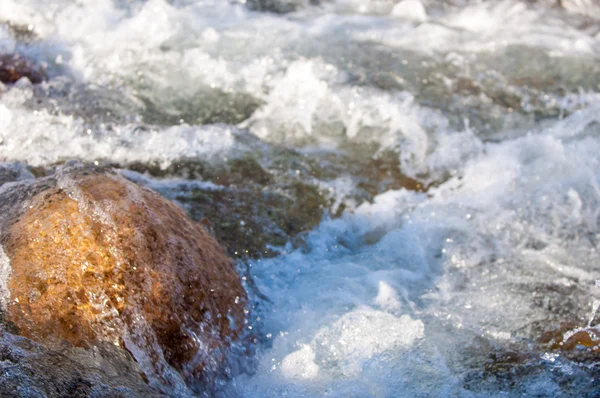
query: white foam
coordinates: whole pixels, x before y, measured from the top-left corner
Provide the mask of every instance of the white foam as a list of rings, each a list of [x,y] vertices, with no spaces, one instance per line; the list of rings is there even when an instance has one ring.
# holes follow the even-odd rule
[[[327,372],[340,376],[346,377],[359,376],[364,362],[371,359],[375,356],[394,349],[401,350],[411,347],[416,340],[423,338],[424,334],[424,324],[419,320],[412,320],[407,314],[400,317],[368,308],[360,308],[344,315],[330,326],[320,329],[317,333],[312,343],[314,347],[320,354],[322,367],[327,368]]]
[[[243,149],[236,141],[237,130],[229,126],[220,125],[192,126],[186,124],[170,127],[146,127],[134,124],[122,125],[101,125],[91,128],[80,118],[59,114],[52,114],[45,110],[32,112],[12,99],[17,97],[16,93],[21,92],[24,99],[29,98],[26,89],[13,88],[3,99],[5,103],[0,105],[0,157],[7,161],[18,160],[26,161],[33,165],[44,165],[75,158],[89,161],[104,160],[121,164],[136,162],[149,163],[156,162],[164,169],[175,161],[185,159],[195,159],[208,160],[225,157]]]
[[[8,282],[10,275],[12,269],[10,265],[10,260],[6,254],[3,247],[0,244],[0,308],[5,311],[10,299],[10,291],[8,288]]]
[[[437,373],[432,379],[444,384],[446,393],[469,394],[451,381],[464,377],[460,366],[452,365],[451,357],[473,343],[473,335],[505,343],[524,336],[522,330],[535,321],[558,325],[562,317],[535,303],[545,286],[579,287],[584,292],[568,303],[585,320],[594,301],[599,256],[586,236],[599,234],[600,198],[597,153],[600,142],[585,133],[593,108],[576,114],[541,133],[498,143],[484,143],[471,136],[445,142],[447,161],[455,170],[455,176],[426,195],[402,190],[377,195],[373,204],[365,204],[335,220],[327,220],[306,239],[310,250],[295,251],[281,257],[251,264],[258,286],[273,302],[272,312],[263,315],[265,331],[274,337],[273,348],[263,353],[258,374],[251,380],[242,377],[231,385],[233,395],[256,396],[275,391],[304,396],[321,395],[324,390],[335,396],[344,396],[344,387],[372,392],[377,379],[370,371],[371,366],[392,371],[400,379],[410,373],[415,391],[394,383],[392,374],[379,387],[390,393],[440,393],[413,373],[416,362],[419,375]],[[542,391],[536,381],[523,386],[531,392]],[[555,381],[544,379],[545,388],[556,388]],[[569,125],[569,132],[579,132],[575,137],[560,128]],[[419,352],[410,348],[422,340]],[[468,152],[459,148],[466,140],[467,144]],[[432,363],[448,363],[440,369]],[[292,389],[290,380],[302,387]],[[425,306],[416,303],[425,300]]]
[[[427,13],[422,3],[418,0],[402,0],[395,5],[392,10],[391,15],[395,17],[404,18],[418,22],[425,22],[427,19]]]
[[[264,104],[241,126],[248,126],[253,133],[268,141],[279,143],[334,145],[349,141],[381,143],[382,148],[399,150],[404,171],[410,175],[431,173],[424,156],[435,149],[439,140],[431,135],[448,133],[448,120],[438,112],[415,104],[412,94],[384,91],[369,87],[353,87],[347,72],[319,59],[328,55],[328,50],[320,50],[310,59],[298,57],[296,47],[310,41],[375,42],[394,52],[400,47],[427,54],[473,51],[478,52],[495,51],[518,43],[551,50],[558,57],[571,54],[595,54],[599,41],[588,32],[571,26],[549,12],[514,1],[482,2],[431,17],[419,26],[387,18],[393,6],[392,2],[364,1],[341,1],[297,13],[287,18],[249,11],[241,4],[211,0],[189,2],[157,0],[122,3],[104,0],[83,6],[67,1],[54,2],[50,5],[40,0],[5,0],[2,7],[8,20],[30,26],[44,40],[32,44],[27,51],[70,74],[80,82],[117,87],[130,97],[147,97],[165,113],[176,113],[181,102],[190,103],[214,89],[229,95],[245,94]],[[54,132],[39,133],[36,122],[20,117],[15,121],[38,138],[26,142],[49,160],[37,159],[37,163],[61,158],[63,145],[43,145]],[[42,124],[68,130],[82,130],[81,121],[61,115],[49,117],[41,112]],[[70,152],[80,153],[102,151],[102,144],[73,135]],[[414,10],[422,21],[425,10],[422,2],[409,0],[394,5],[399,9]],[[154,144],[167,146],[165,157],[185,151],[153,137]],[[347,50],[348,62],[363,55]],[[348,11],[379,16],[348,15]],[[104,152],[113,152],[115,146],[109,145]],[[593,92],[584,101],[595,101]],[[4,33],[6,43],[15,42]],[[55,65],[57,57],[63,60],[60,66]],[[375,67],[367,73],[378,73]],[[9,120],[3,108],[3,118]]]
[[[379,290],[377,295],[373,301],[374,303],[383,309],[390,312],[397,312],[402,309],[402,305],[399,299],[396,291],[387,283],[383,281],[379,281]]]
[[[600,5],[593,0],[564,0],[561,4],[568,12],[576,14],[580,14],[592,17],[597,19],[600,18]]]
[[[493,51],[509,45],[521,44],[550,49],[558,55],[572,54],[576,53],[591,54],[597,50],[599,44],[598,39],[565,23],[553,13],[528,6],[522,2],[511,0],[504,0],[495,2],[480,2],[463,7],[422,24],[412,29],[383,27],[379,28],[373,27],[355,33],[359,37],[369,40],[376,40],[390,45],[430,52],[453,50],[463,52],[472,52]]]
[[[284,75],[270,83],[272,87],[266,100],[265,105],[256,111],[244,125],[248,127],[252,133],[268,141],[280,143],[335,145],[350,141],[361,143],[378,143],[382,149],[401,150],[400,158],[403,169],[408,175],[426,171],[425,156],[431,145],[431,140],[427,133],[445,132],[448,127],[448,120],[438,112],[415,104],[413,96],[407,93],[389,93],[370,88],[350,88],[340,84],[344,77],[334,66],[311,60],[300,60],[291,63]]]
[[[295,379],[312,379],[316,378],[319,372],[319,367],[315,362],[315,354],[310,345],[302,345],[300,349],[286,356],[281,363],[281,371],[286,378]]]

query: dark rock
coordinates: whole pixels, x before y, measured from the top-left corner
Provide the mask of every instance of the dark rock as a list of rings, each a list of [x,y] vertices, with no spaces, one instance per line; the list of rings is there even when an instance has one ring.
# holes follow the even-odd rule
[[[271,12],[279,14],[283,14],[295,11],[302,8],[306,7],[310,5],[317,5],[321,3],[321,0],[248,0],[247,3],[248,7],[253,10],[265,12]]]
[[[166,397],[165,395],[147,385],[138,364],[124,351],[109,345],[97,347],[88,350],[78,349],[77,356],[72,352],[53,351],[29,339],[0,330],[0,397],[28,398],[35,397],[55,398],[64,397],[93,397],[102,398],[142,396],[150,398]]]
[[[14,83],[24,77],[28,78],[32,83],[37,84],[47,79],[47,77],[43,69],[35,64],[33,60],[18,54],[2,54],[0,57],[0,81],[4,83]]]

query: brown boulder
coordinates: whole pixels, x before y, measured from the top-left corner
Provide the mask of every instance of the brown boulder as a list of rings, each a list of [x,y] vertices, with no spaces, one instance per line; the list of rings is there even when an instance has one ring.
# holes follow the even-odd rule
[[[7,286],[10,293],[5,312],[5,318],[17,327],[21,335],[49,345],[64,339],[73,345],[86,347],[99,342],[109,342],[129,350],[150,378],[164,385],[176,383],[172,367],[189,382],[220,370],[232,345],[241,339],[246,321],[245,313],[247,298],[236,271],[220,246],[199,223],[191,221],[179,207],[155,193],[111,173],[78,168],[27,187],[26,203],[12,220],[5,222],[2,242],[11,266]]]

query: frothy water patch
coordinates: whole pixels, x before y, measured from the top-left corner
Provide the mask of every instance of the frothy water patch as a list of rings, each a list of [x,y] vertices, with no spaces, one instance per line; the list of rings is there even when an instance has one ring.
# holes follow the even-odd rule
[[[597,161],[598,142],[583,133],[595,108],[571,115],[564,123],[582,134],[560,139],[565,131],[559,128],[501,143],[479,144],[482,149],[464,161],[456,176],[425,194],[406,191],[389,191],[376,197],[374,204],[364,204],[340,219],[325,221],[308,239],[310,249],[292,252],[277,259],[254,262],[251,269],[261,290],[274,302],[261,314],[265,335],[274,342],[263,354],[256,380],[238,379],[233,385],[231,395],[253,396],[270,393],[343,396],[349,390],[336,390],[341,377],[367,395],[377,395],[371,366],[390,367],[404,374],[419,360],[422,372],[436,372],[441,363],[450,378],[459,383],[445,392],[468,396],[469,360],[460,356],[460,352],[471,350],[479,338],[489,345],[472,359],[477,362],[495,349],[516,345],[525,351],[546,331],[567,320],[588,319],[595,298],[600,294],[596,286],[598,255],[595,247],[600,203]],[[526,391],[537,391],[539,381],[524,375],[521,380]],[[411,387],[420,394],[436,394],[437,389],[426,383]],[[543,382],[553,391],[558,391],[561,380],[551,377]],[[384,384],[392,391],[408,391],[393,384],[401,379],[393,377]]]
[[[63,114],[57,114],[45,109],[31,112],[23,103],[32,97],[31,87],[16,87],[3,97],[4,103],[0,105],[0,137],[2,144],[0,148],[0,156],[6,160],[26,160],[33,165],[46,165],[74,158],[105,161],[121,164],[137,163],[158,163],[161,168],[167,168],[173,161],[189,158],[200,158],[208,160],[220,156],[225,156],[236,151],[236,129],[230,126],[220,125],[195,126],[185,125],[168,127],[150,126],[135,124],[124,125],[102,124],[98,126],[89,126],[82,118]]]
[[[10,300],[10,292],[8,288],[8,280],[10,275],[11,269],[10,264],[10,260],[6,254],[3,247],[0,245],[0,309],[5,310],[9,300]]]

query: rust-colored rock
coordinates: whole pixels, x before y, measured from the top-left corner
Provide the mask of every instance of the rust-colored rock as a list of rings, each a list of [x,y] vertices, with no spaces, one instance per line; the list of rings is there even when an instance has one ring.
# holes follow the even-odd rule
[[[561,351],[566,354],[577,353],[581,353],[592,354],[593,357],[600,358],[600,329],[592,327],[578,327],[572,324],[567,323],[562,325],[559,329],[547,332],[541,337],[540,342],[550,349]],[[589,355],[585,355],[587,358]]]
[[[566,338],[561,348],[567,350],[572,350],[579,345],[580,346],[588,348],[594,348],[600,345],[600,332],[597,330],[589,328],[590,329],[585,329],[574,331]]]
[[[7,285],[10,293],[5,317],[16,326],[22,335],[50,345],[59,340],[65,340],[77,346],[89,346],[97,342],[110,342],[128,349],[150,377],[169,384],[168,365],[179,371],[187,381],[196,380],[207,374],[219,371],[230,344],[240,339],[245,325],[246,295],[236,271],[220,246],[201,225],[190,220],[180,208],[151,191],[113,174],[80,171],[67,173],[31,196],[25,211],[5,226],[3,244],[12,269]]]
[[[27,58],[14,54],[0,54],[0,82],[7,83],[14,83],[23,77],[27,77],[34,84],[40,83],[47,78],[42,69],[35,65],[33,61]]]

